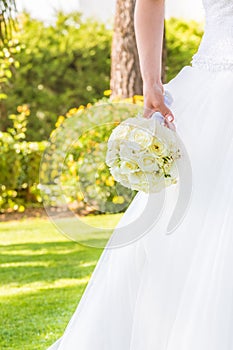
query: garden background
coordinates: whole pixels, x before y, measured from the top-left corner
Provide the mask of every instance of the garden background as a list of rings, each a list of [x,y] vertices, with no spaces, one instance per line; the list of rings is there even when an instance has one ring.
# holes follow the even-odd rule
[[[60,11],[56,12],[56,20],[49,24],[34,18],[28,13],[16,13],[13,2],[6,10],[7,3],[1,0],[1,13],[0,92],[0,209],[1,270],[0,287],[2,315],[0,349],[25,350],[40,350],[45,349],[62,334],[81,296],[101,253],[102,249],[87,247],[71,241],[59,233],[48,219],[43,208],[43,198],[40,191],[39,170],[42,156],[48,144],[50,136],[55,134],[67,119],[79,118],[85,123],[82,114],[94,108],[95,113],[102,110],[94,107],[104,104],[109,118],[118,113],[134,114],[134,108],[128,108],[129,104],[141,106],[143,102],[141,81],[137,53],[126,41],[125,36],[134,41],[133,16],[134,1],[130,0],[117,2],[114,25],[92,18],[88,18],[78,11],[66,13]],[[95,183],[88,186],[89,199],[93,200],[98,193],[99,199],[93,208],[85,199],[83,193],[75,189],[69,193],[67,200],[77,214],[82,215],[87,223],[92,222],[93,227],[104,227],[108,221],[115,225],[129,204],[132,193],[123,189],[116,192],[116,183],[105,166],[98,170]],[[163,83],[169,82],[186,65],[190,65],[191,58],[196,51],[203,33],[203,24],[193,20],[186,20],[172,17],[165,20],[165,26],[163,54]],[[83,134],[76,144],[72,145],[66,166],[65,184],[72,184],[79,181],[78,168],[85,160],[86,154],[94,153],[100,143],[105,143],[114,125],[93,130],[92,134]],[[132,69],[129,71],[125,62],[115,53],[126,51],[128,61],[133,60]],[[123,21],[121,14],[125,10],[126,2],[130,3],[131,9]],[[104,214],[98,205],[102,200],[106,201]],[[103,122],[101,113],[95,117]],[[126,19],[132,24],[125,26]],[[116,214],[112,213],[117,206]],[[120,107],[116,110],[117,102]]]

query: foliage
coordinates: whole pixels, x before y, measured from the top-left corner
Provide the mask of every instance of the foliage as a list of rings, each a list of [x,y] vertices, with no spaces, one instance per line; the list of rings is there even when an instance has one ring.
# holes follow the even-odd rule
[[[96,120],[96,127],[92,130],[84,132],[65,155],[64,172],[61,177],[62,183],[67,190],[66,195],[68,203],[77,206],[85,205],[82,191],[75,185],[79,183],[79,171],[88,166],[87,160],[92,164],[92,168],[86,172],[82,184],[88,199],[98,211],[112,210],[123,211],[127,202],[135,194],[118,187],[108,170],[107,166],[99,166],[103,158],[104,153],[102,147],[106,142],[113,127],[123,118],[129,117],[135,114],[135,109],[128,107],[134,105],[142,105],[142,99],[139,95],[132,99],[121,101],[110,101],[108,97],[112,91],[106,90],[104,99],[96,100],[108,83],[109,77],[111,31],[106,30],[105,26],[92,21],[83,22],[80,15],[76,13],[70,16],[58,15],[56,26],[48,26],[25,15],[21,19],[23,27],[20,37],[24,43],[20,46],[17,37],[0,54],[0,79],[2,90],[0,96],[5,104],[1,103],[1,117],[0,150],[1,154],[0,165],[0,211],[11,210],[24,210],[25,206],[34,205],[41,205],[41,198],[38,186],[39,182],[39,169],[41,158],[48,142],[34,142],[28,141],[34,138],[47,137],[53,128],[52,137],[55,141],[67,120],[75,120],[74,129],[86,130],[90,119]],[[167,21],[168,59],[168,80],[175,76],[182,67],[189,64],[201,38],[202,30],[195,21],[185,23],[179,20],[171,19]],[[85,104],[89,97],[95,108],[105,103],[105,107],[91,114],[91,103]],[[69,138],[64,129],[61,133],[61,142],[70,142]],[[56,176],[58,162],[48,164],[52,167]],[[19,101],[29,103],[22,103],[17,109],[17,114],[13,114]],[[120,102],[117,109],[113,103]],[[122,107],[121,102],[129,104]],[[106,124],[107,119],[111,124]],[[100,207],[103,202],[105,207]]]
[[[93,212],[117,212],[124,211],[136,192],[124,188],[114,181],[105,162],[106,147],[108,138],[114,127],[122,120],[135,115],[142,108],[142,97],[136,96],[131,99],[111,101],[106,97],[94,104],[72,109],[63,116],[59,116],[54,130],[51,135],[50,142],[32,142],[26,141],[27,124],[30,111],[27,105],[19,106],[18,113],[9,117],[14,125],[5,132],[0,132],[0,151],[2,155],[0,162],[1,171],[0,178],[0,212],[16,210],[23,211],[26,207],[37,203],[39,205],[42,201],[39,183],[39,171],[42,157],[47,145],[49,152],[46,156],[46,162],[41,165],[41,181],[50,184],[47,202],[54,205],[50,200],[54,200],[55,195],[53,191],[58,189],[57,178],[61,182],[67,201],[72,208],[83,209],[91,206]],[[82,134],[74,143],[72,137],[77,136],[77,132]],[[92,128],[89,128],[88,120],[90,120]],[[62,166],[62,174],[58,173]],[[70,122],[67,129],[66,122]],[[105,95],[109,94],[108,90]]]
[[[13,210],[24,211],[26,205],[30,205],[41,201],[40,197],[40,193],[38,189],[39,177],[39,167],[41,158],[47,142],[27,142],[25,141],[27,126],[27,120],[30,112],[27,106],[18,106],[18,114],[8,116],[12,121],[12,127],[8,128],[7,132],[0,132],[0,151],[1,155],[0,162],[0,212],[4,212],[6,210]]]
[[[17,39],[13,40],[9,40],[7,47],[3,47],[0,51],[0,101],[6,100],[8,95],[4,92],[8,89],[8,90],[12,89],[12,85],[10,83],[11,80],[13,75],[19,67],[19,63],[15,58],[15,54],[19,52],[20,50],[20,46]],[[1,115],[1,119],[2,118],[4,117],[4,113],[1,107],[0,111]]]
[[[72,207],[89,206],[96,209],[95,212],[117,212],[124,211],[136,193],[136,191],[129,190],[117,183],[111,175],[105,161],[107,146],[107,141],[113,129],[124,119],[135,116],[142,107],[142,97],[136,96],[130,99],[111,101],[105,98],[99,101],[92,106],[88,103],[87,107],[81,106],[77,109],[73,109],[64,116],[60,116],[56,124],[56,128],[51,134],[49,152],[46,153],[46,162],[43,162],[41,168],[41,177],[43,184],[50,184],[45,187],[46,203],[50,203],[50,198],[55,199],[57,204],[60,200],[61,196],[57,192],[58,187],[56,182],[60,181],[66,200]]]
[[[12,27],[14,24],[13,15],[16,10],[16,7],[15,0],[0,0],[0,46],[6,46],[11,34]]]
[[[103,91],[109,87],[110,65],[110,55],[111,31],[106,29],[105,25],[92,20],[83,20],[79,12],[66,15],[58,12],[55,25],[47,25],[37,20],[33,19],[27,14],[23,14],[19,20],[19,31],[14,35],[21,42],[22,50],[16,56],[21,66],[14,75],[11,87],[5,90],[8,95],[6,105],[9,113],[14,113],[15,106],[25,104],[30,106],[31,114],[28,127],[28,140],[39,140],[47,138],[54,126],[58,115],[63,114],[72,107],[94,101],[102,96]]]
[[[58,115],[64,115],[66,111],[80,105],[94,102],[101,98],[103,91],[109,88],[111,43],[112,33],[105,25],[91,20],[84,20],[78,12],[67,15],[59,13],[55,25],[48,26],[41,22],[32,18],[27,14],[22,15],[18,20],[20,30],[14,36],[21,44],[21,51],[14,54],[14,58],[21,64],[3,92],[8,94],[8,100],[3,102],[5,107],[0,122],[0,129],[6,130],[7,120],[6,115],[14,112],[17,105],[29,104],[31,112],[28,128],[27,140],[42,140],[47,138],[53,129]],[[173,78],[184,65],[190,64],[191,58],[201,40],[202,30],[201,25],[194,21],[187,21],[172,18],[166,21],[168,54],[167,67],[167,81]]]
[[[183,19],[171,18],[166,21],[166,26],[167,48],[167,81],[169,81],[176,76],[182,67],[186,65],[190,65],[193,54],[196,52],[202,36],[203,34],[203,24],[193,20],[189,21],[184,21]]]

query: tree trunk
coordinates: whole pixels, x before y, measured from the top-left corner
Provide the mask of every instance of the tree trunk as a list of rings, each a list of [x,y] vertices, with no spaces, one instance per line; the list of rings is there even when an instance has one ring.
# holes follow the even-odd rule
[[[134,18],[135,0],[117,0],[114,28],[114,33],[112,47],[112,55],[111,78],[111,83],[110,87],[112,91],[112,97],[120,97],[124,98],[131,97],[142,94],[142,80],[140,71],[139,60],[134,29]]]
[[[161,75],[162,83],[166,83],[166,67],[167,57],[167,53],[166,36],[166,31],[165,20],[164,23],[164,28],[163,39],[163,43],[162,60],[162,70]]]
[[[112,57],[111,72],[111,80],[110,87],[112,91],[112,98],[118,97],[125,98],[133,97],[135,95],[142,95],[143,91],[143,84],[140,71],[140,68],[134,28],[134,18],[135,0],[117,0],[114,28],[114,33],[112,47],[112,52],[111,59]],[[166,78],[166,46],[165,29],[164,31],[163,59],[162,74],[162,81],[165,82]]]

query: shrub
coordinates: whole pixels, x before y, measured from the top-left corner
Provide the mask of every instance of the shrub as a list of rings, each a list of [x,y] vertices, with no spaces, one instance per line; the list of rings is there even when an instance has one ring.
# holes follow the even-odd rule
[[[6,91],[8,98],[6,102],[8,114],[14,113],[16,105],[26,104],[30,105],[31,115],[29,120],[27,140],[42,140],[48,137],[54,126],[58,115],[63,114],[71,108],[81,104],[86,104],[102,97],[103,93],[109,86],[110,72],[110,59],[111,31],[106,29],[105,25],[92,20],[83,20],[79,13],[73,13],[66,15],[59,13],[55,25],[48,26],[37,20],[33,19],[27,14],[22,15],[19,23],[21,28],[19,33],[15,35],[21,44],[21,52],[14,54],[21,67],[15,72],[10,86]]]
[[[0,160],[0,212],[16,210],[19,211],[24,211],[25,206],[29,206],[36,205],[41,202],[40,192],[38,188],[39,178],[39,168],[41,157],[45,149],[47,142],[29,142],[25,141],[27,121],[30,112],[27,106],[19,106],[18,109],[19,113],[14,115],[9,116],[13,123],[12,127],[6,132],[0,132],[0,151],[1,155]]]
[[[166,20],[166,26],[167,48],[167,81],[171,80],[172,78],[176,76],[180,69],[186,65],[190,65],[192,57],[197,50],[199,44],[203,33],[203,24],[193,20],[189,21],[184,21],[183,19],[171,18],[168,20]]]
[[[59,12],[55,26],[48,26],[41,22],[31,18],[28,14],[24,14],[19,21],[21,29],[18,34],[14,34],[15,38],[21,43],[21,48],[16,44],[15,60],[20,63],[20,67],[15,71],[10,83],[4,88],[9,97],[4,103],[4,108],[0,122],[0,129],[5,131],[8,125],[7,115],[14,113],[16,105],[29,104],[31,111],[27,135],[27,140],[42,140],[47,138],[53,129],[58,115],[63,115],[68,110],[77,106],[95,102],[102,97],[103,91],[109,88],[110,72],[110,62],[112,31],[102,24],[92,20],[84,20],[78,12],[65,15]],[[196,50],[203,32],[202,27],[198,22],[192,21],[186,22],[182,20],[172,18],[166,21],[168,54],[167,67],[167,81],[173,78],[185,64],[189,64],[192,56]]]

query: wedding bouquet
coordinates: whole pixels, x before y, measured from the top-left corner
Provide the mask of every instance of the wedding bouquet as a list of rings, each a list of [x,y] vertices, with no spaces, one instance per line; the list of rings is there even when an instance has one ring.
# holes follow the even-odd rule
[[[160,113],[156,112],[148,119],[138,114],[136,117],[130,118],[120,123],[112,132],[108,140],[108,146],[106,158],[106,164],[109,166],[111,175],[124,186],[133,190],[142,191],[148,193],[159,192],[165,187],[177,183],[176,165],[175,162],[181,155],[176,132],[165,126],[164,118]]]

